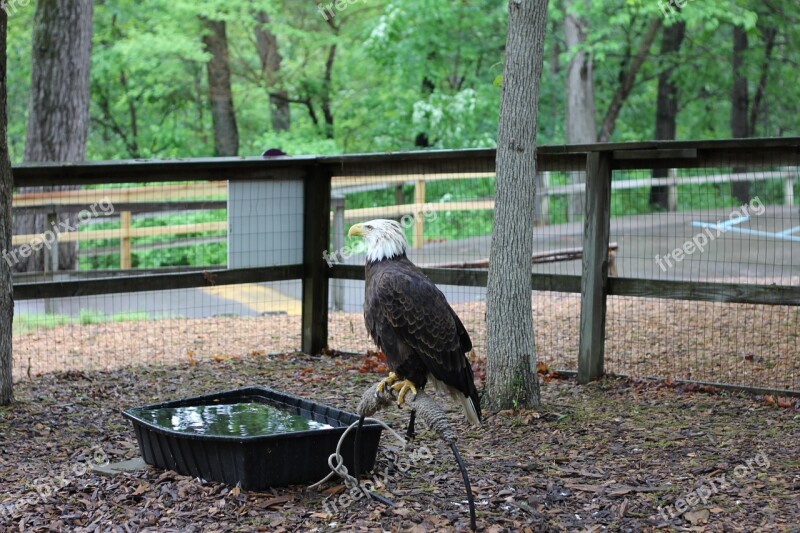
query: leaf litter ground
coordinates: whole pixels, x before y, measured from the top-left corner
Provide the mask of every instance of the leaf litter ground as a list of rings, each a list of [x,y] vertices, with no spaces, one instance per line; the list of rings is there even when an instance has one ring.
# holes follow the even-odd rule
[[[47,374],[16,384],[17,404],[0,410],[0,531],[309,531],[340,530],[437,531],[468,530],[469,524],[463,485],[448,448],[427,431],[419,431],[415,445],[429,448],[432,458],[403,450],[384,432],[378,473],[368,477],[379,493],[397,503],[395,507],[360,501],[342,504],[340,482],[329,483],[320,492],[299,486],[254,493],[153,468],[109,477],[85,470],[87,465],[106,457],[115,462],[139,456],[131,425],[121,417],[118,409],[250,385],[263,385],[353,411],[363,391],[383,376],[384,365],[374,357],[343,355],[312,357],[300,353],[266,357],[257,353],[249,357],[104,371]],[[732,394],[699,387],[611,378],[583,387],[543,370],[543,408],[536,410],[487,412],[482,428],[468,427],[458,412],[449,413],[460,435],[459,448],[468,466],[477,505],[479,528],[485,531],[800,531],[800,406],[794,399],[781,409],[757,396]],[[393,409],[378,414],[399,431],[408,420],[408,409]]]

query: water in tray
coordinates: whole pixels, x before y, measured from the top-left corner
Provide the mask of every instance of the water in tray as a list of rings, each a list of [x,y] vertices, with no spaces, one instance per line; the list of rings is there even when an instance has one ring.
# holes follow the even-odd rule
[[[251,402],[247,403],[215,404],[198,406],[170,407],[155,409],[136,409],[135,414],[143,420],[165,428],[182,432],[206,435],[235,436],[249,437],[332,428],[332,426],[262,403]]]

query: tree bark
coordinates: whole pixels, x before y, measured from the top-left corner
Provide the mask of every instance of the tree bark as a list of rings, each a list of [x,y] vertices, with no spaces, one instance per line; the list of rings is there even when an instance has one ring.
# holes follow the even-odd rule
[[[589,144],[597,140],[596,123],[596,112],[593,79],[593,64],[591,55],[585,51],[580,49],[586,39],[584,28],[586,23],[569,10],[574,4],[573,0],[564,0],[565,15],[564,22],[565,43],[568,51],[572,55],[567,72],[566,127],[566,139],[568,144]],[[584,210],[585,195],[581,193],[575,193],[570,196],[568,211],[568,221],[580,220]],[[570,172],[570,180],[572,184],[585,183],[585,172]]]
[[[662,25],[661,17],[658,16],[651,21],[646,30],[636,54],[632,59],[631,64],[622,76],[622,80],[604,117],[598,139],[599,142],[608,142],[613,134],[617,119],[624,103],[634,86],[635,81],[639,71],[647,58],[648,53]]]
[[[497,149],[497,175],[496,204],[490,253],[487,294],[487,324],[488,340],[486,398],[487,407],[496,409],[534,407],[540,402],[533,331],[531,297],[531,257],[533,249],[537,115],[546,28],[547,0],[510,0],[508,28]]]
[[[219,21],[204,19],[207,32],[203,38],[205,49],[212,56],[207,64],[208,86],[212,117],[215,151],[215,156],[238,156],[239,140],[232,93],[231,76],[226,25],[225,21]]]
[[[751,134],[748,122],[749,97],[748,92],[748,80],[744,68],[744,56],[748,47],[748,41],[745,29],[741,26],[733,26],[733,48],[732,61],[733,79],[731,97],[731,133],[733,138],[747,138]],[[750,182],[731,182],[731,193],[738,201],[745,203],[750,201]],[[735,168],[733,172],[740,172],[747,169]]]
[[[655,135],[655,140],[676,140],[678,105],[678,88],[673,79],[675,58],[680,50],[684,39],[686,26],[684,21],[678,21],[665,28],[660,49],[659,60],[662,64],[658,79],[656,110]],[[651,186],[649,201],[651,206],[664,210],[668,210],[668,186]],[[667,178],[669,173],[667,169],[657,169],[652,172],[653,178]]]
[[[4,252],[10,248],[12,230],[11,225],[11,204],[13,180],[9,158],[7,139],[7,19],[6,4],[5,0],[0,0],[0,249]],[[12,350],[13,290],[10,265],[4,260],[0,259],[0,405],[7,405],[13,401],[12,378],[13,355]]]
[[[24,157],[25,162],[64,162],[85,160],[90,114],[90,77],[93,11],[93,0],[39,0],[34,17],[31,85]],[[50,229],[47,225],[47,217],[43,215],[22,215],[15,218],[14,232],[18,234],[40,233]],[[44,269],[44,247],[25,258],[19,255],[14,268],[19,271],[40,271]],[[75,269],[77,260],[77,243],[58,245],[59,269]],[[57,222],[73,227],[77,225],[76,213],[57,212]],[[20,192],[62,191],[78,188],[71,186],[42,188],[24,188]]]
[[[279,87],[279,80],[282,58],[280,54],[276,36],[269,29],[269,15],[263,11],[259,11],[255,14],[257,23],[255,30],[256,43],[261,65],[262,74],[266,82],[266,86],[269,93],[269,97],[272,129],[276,131],[289,131],[291,124],[291,119],[288,94],[286,90]]]

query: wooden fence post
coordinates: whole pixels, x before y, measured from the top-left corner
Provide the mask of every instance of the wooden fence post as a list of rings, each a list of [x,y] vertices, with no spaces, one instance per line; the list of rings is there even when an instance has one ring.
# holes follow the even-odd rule
[[[45,233],[49,230],[53,232],[54,238],[50,245],[44,247],[44,251],[43,266],[45,275],[50,274],[49,281],[55,281],[59,266],[59,241],[58,237],[59,233],[57,229],[58,220],[58,216],[56,212],[47,213],[46,221],[47,219]],[[44,301],[45,314],[55,314],[55,306],[52,299],[46,298]]]
[[[536,185],[535,203],[534,207],[535,213],[535,224],[538,226],[544,226],[549,224],[549,196],[548,191],[550,180],[550,172],[544,171],[546,172],[537,172],[535,177]]]
[[[345,221],[344,217],[345,209],[345,196],[336,194],[331,198],[331,207],[333,211],[333,249],[329,254],[333,262],[337,262],[344,247],[345,237]],[[330,282],[332,286],[333,310],[343,310],[344,295],[343,294],[343,280],[333,278]]]
[[[328,306],[329,276],[328,267],[322,253],[329,249],[330,235],[331,178],[329,167],[316,164],[307,168],[304,180],[304,203],[303,244],[304,268],[302,286],[302,333],[301,348],[304,353],[319,355],[327,345],[328,329]]]
[[[587,156],[587,165],[584,226],[581,291],[580,341],[578,359],[578,383],[584,384],[601,377],[604,371],[604,346],[608,273],[611,178],[611,152],[590,152]]]
[[[796,179],[794,176],[787,176],[784,181],[784,200],[785,205],[790,207],[794,205],[794,187]],[[795,168],[789,168],[785,170],[788,172],[792,172],[798,170]]]
[[[49,272],[54,275],[59,269],[59,243],[57,227],[58,221],[57,213],[53,212],[47,214],[47,220],[45,232],[52,231],[55,237],[53,241],[50,245],[45,247],[44,258],[44,269],[45,273]]]
[[[131,259],[131,240],[130,233],[131,229],[132,215],[130,211],[122,211],[120,214],[120,269],[131,269],[132,262]]]
[[[672,168],[674,169],[670,169],[668,175],[670,183],[668,187],[668,212],[677,212],[678,196],[678,187],[676,182],[678,175],[677,169]]]
[[[418,249],[423,247],[424,243],[424,212],[416,210],[419,205],[425,204],[426,192],[426,182],[423,180],[417,180],[415,184],[414,196],[415,196],[415,210],[413,220],[413,248]]]

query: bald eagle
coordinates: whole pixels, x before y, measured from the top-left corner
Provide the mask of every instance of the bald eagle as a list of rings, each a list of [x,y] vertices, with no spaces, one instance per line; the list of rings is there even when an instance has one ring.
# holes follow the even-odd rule
[[[469,334],[441,291],[406,256],[407,242],[403,228],[396,221],[380,219],[353,225],[348,232],[348,236],[363,236],[366,246],[364,318],[370,335],[380,350],[385,354],[391,373],[377,386],[381,393],[386,385],[399,392],[397,401],[401,406],[408,391],[414,394],[429,382],[461,404],[470,423],[480,425],[481,417],[480,400],[475,386],[472,368],[465,354],[473,350]]]

